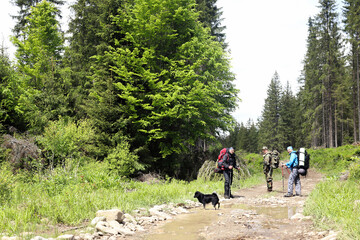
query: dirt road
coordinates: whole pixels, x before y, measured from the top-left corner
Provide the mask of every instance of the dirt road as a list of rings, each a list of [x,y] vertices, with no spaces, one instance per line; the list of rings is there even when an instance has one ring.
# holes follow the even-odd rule
[[[220,239],[237,239],[235,240],[256,239],[321,239],[329,235],[327,231],[319,232],[312,225],[312,220],[302,215],[303,209],[306,199],[317,183],[321,180],[322,176],[318,173],[310,171],[307,178],[301,178],[302,190],[302,196],[287,198],[283,197],[283,186],[282,181],[274,182],[274,189],[271,193],[267,192],[265,183],[260,186],[240,190],[234,193],[235,198],[227,200],[221,198],[221,205],[220,209],[215,211],[210,204],[205,210],[201,207],[191,209],[189,213],[177,215],[176,217],[151,228],[147,232],[136,236],[132,236],[131,239],[155,240],[160,240],[164,239],[169,240],[192,240],[207,239],[211,240]],[[287,184],[287,175],[285,181],[285,192]]]

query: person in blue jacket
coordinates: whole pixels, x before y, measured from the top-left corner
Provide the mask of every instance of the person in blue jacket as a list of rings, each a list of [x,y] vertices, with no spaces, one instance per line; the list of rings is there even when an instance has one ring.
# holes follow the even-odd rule
[[[291,170],[290,175],[288,181],[288,191],[286,195],[283,196],[286,197],[292,197],[293,195],[293,185],[295,182],[295,190],[296,196],[300,196],[301,194],[301,186],[300,177],[298,171],[299,162],[298,159],[296,152],[297,151],[294,151],[292,146],[287,147],[287,149],[290,156],[290,158],[289,162],[288,162],[284,165]]]

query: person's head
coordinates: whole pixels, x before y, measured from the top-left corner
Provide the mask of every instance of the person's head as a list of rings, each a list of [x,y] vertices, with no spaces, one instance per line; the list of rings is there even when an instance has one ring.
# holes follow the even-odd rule
[[[292,146],[288,146],[287,149],[288,153],[291,153],[293,151],[293,147]]]
[[[233,154],[234,152],[234,148],[232,147],[229,148],[229,153]]]
[[[264,145],[262,149],[263,153],[267,153],[268,152],[268,148],[265,146]]]

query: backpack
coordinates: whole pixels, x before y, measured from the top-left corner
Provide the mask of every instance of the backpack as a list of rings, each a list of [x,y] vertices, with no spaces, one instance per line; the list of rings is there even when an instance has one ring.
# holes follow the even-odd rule
[[[223,159],[222,159],[223,157],[226,153],[227,149],[225,148],[224,148],[220,151],[220,155],[219,153],[216,163],[216,165],[214,171],[216,173],[222,173],[224,169],[223,164]]]
[[[310,165],[310,154],[308,154],[305,148],[300,148],[296,153],[298,158],[299,166],[299,171],[298,171],[302,176],[306,176],[307,175],[307,171]]]
[[[279,166],[280,158],[280,154],[277,150],[273,150],[270,154],[271,158],[271,164],[270,162],[271,166],[272,166],[276,168],[280,167]]]

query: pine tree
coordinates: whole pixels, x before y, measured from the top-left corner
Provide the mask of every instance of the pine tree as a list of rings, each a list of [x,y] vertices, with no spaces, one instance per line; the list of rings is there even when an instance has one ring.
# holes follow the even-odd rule
[[[70,19],[68,33],[70,34],[69,41],[69,47],[66,49],[64,61],[64,65],[70,69],[70,80],[72,85],[72,89],[69,95],[71,103],[73,107],[73,114],[77,118],[84,118],[86,114],[83,108],[92,84],[88,77],[91,75],[91,67],[95,60],[94,55],[102,55],[109,45],[114,47],[114,41],[122,38],[119,27],[113,23],[111,15],[117,15],[122,8],[123,0],[77,0],[71,7],[74,14]]]
[[[196,9],[200,12],[199,19],[204,25],[205,27],[209,27],[211,30],[211,35],[215,37],[216,40],[223,44],[224,48],[228,47],[226,42],[225,44],[225,37],[226,39],[225,33],[222,32],[226,29],[226,26],[221,26],[221,20],[222,13],[221,8],[218,8],[216,4],[218,0],[196,0],[197,5]]]
[[[282,89],[278,74],[276,71],[269,85],[267,92],[267,96],[261,116],[259,124],[259,139],[260,145],[264,145],[270,148],[280,150],[283,145],[281,137],[280,126],[280,121],[281,93]]]
[[[19,38],[24,32],[25,27],[28,23],[28,19],[27,19],[31,12],[31,7],[35,7],[36,5],[42,1],[43,0],[11,0],[12,3],[20,9],[17,16],[13,16],[13,18],[17,20],[17,22],[14,27],[13,31],[16,37]],[[48,0],[48,2],[50,2],[56,5],[63,5],[65,1],[63,0]],[[56,14],[60,17],[61,17],[60,12],[59,10],[56,10]]]
[[[154,167],[166,169],[173,174],[185,163],[177,163],[176,156],[190,151],[191,147],[196,145],[199,139],[206,140],[214,139],[219,130],[229,130],[234,121],[229,112],[236,108],[237,92],[232,82],[234,77],[230,70],[229,60],[220,43],[212,40],[209,33],[197,22],[198,14],[194,9],[195,1],[169,0],[136,0],[133,5],[127,5],[123,12],[114,18],[116,24],[121,29],[125,38],[117,40],[115,47],[110,46],[108,51],[102,56],[98,56],[94,74],[91,80],[95,83],[91,93],[92,99],[89,105],[88,113],[101,130],[107,126],[112,127],[113,137],[120,131],[131,139],[133,149],[146,145],[153,158],[158,160]],[[113,113],[99,114],[95,109],[102,109],[103,113],[111,109],[116,109],[114,117],[110,118]]]
[[[348,41],[350,42],[351,48],[350,56],[351,60],[352,78],[352,83],[351,87],[354,91],[351,93],[352,99],[352,110],[353,114],[352,118],[353,126],[353,139],[356,143],[356,141],[360,140],[360,84],[359,57],[360,35],[360,18],[358,13],[360,8],[360,2],[356,0],[345,0],[344,3],[345,31],[349,37]]]
[[[28,22],[21,37],[17,38],[13,36],[12,40],[17,48],[15,55],[17,59],[17,66],[22,75],[21,78],[23,89],[18,103],[17,110],[25,116],[26,120],[35,131],[41,131],[50,119],[55,119],[66,111],[65,95],[62,91],[62,85],[67,83],[61,82],[58,68],[64,41],[61,33],[59,29],[59,23],[56,19],[56,9],[53,4],[43,1],[36,6],[31,8],[31,13],[27,18]]]

